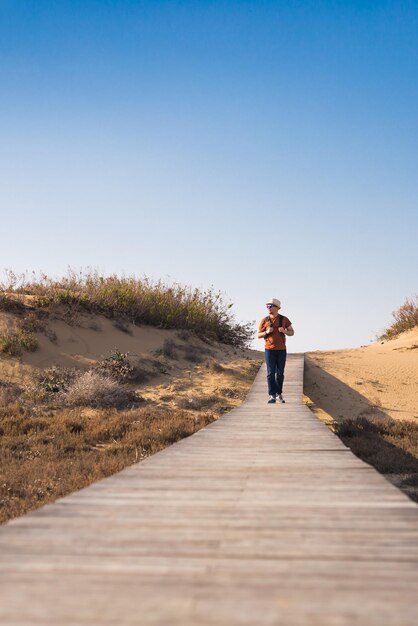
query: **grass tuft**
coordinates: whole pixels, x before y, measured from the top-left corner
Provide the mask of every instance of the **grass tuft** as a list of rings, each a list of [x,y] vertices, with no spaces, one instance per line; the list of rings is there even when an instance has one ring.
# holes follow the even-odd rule
[[[418,325],[418,294],[413,297],[406,299],[404,303],[396,310],[391,313],[395,321],[388,327],[379,338],[386,340],[392,339],[404,332],[412,329]]]
[[[19,330],[13,331],[9,330],[0,336],[0,352],[12,356],[20,356],[25,350],[32,352],[37,350],[39,346],[36,336],[32,333],[24,330]]]
[[[109,407],[122,408],[135,402],[135,394],[112,378],[95,371],[90,370],[78,376],[69,386],[64,396],[66,404],[70,406],[87,406],[105,408]]]

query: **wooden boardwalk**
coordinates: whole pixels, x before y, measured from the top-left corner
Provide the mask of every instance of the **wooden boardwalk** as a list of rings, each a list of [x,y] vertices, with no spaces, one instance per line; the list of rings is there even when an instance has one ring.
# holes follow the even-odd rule
[[[355,457],[302,403],[303,356],[295,356],[288,359],[285,386],[286,405],[266,405],[265,369],[261,370],[245,403],[209,427],[138,464],[0,528],[0,622],[2,626],[82,626],[86,625],[231,626],[239,625],[328,626],[415,626],[418,622],[418,507],[370,467]]]

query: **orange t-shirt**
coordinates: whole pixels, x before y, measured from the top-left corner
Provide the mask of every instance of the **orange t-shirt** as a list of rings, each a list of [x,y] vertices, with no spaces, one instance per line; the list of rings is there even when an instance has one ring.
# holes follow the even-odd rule
[[[265,349],[278,350],[282,350],[286,349],[286,335],[280,333],[278,329],[280,325],[279,323],[280,315],[279,314],[273,319],[269,316],[262,319],[259,326],[259,332],[265,332],[267,328],[270,324],[268,320],[272,321],[273,328],[273,332],[265,338]],[[283,318],[281,326],[286,329],[291,325],[291,321],[285,316],[281,316]]]

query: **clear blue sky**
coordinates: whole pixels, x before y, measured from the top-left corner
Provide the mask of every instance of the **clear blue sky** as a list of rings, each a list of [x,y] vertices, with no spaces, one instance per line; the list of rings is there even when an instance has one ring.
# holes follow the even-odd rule
[[[173,280],[205,288],[213,285],[227,294],[240,318],[258,321],[265,313],[265,299],[278,296],[297,333],[287,343],[295,351],[349,347],[368,343],[391,319],[391,312],[417,291],[418,163],[418,3],[414,1],[373,2],[303,1],[218,1],[0,0],[0,194],[1,228],[0,267],[63,274],[68,266]]]

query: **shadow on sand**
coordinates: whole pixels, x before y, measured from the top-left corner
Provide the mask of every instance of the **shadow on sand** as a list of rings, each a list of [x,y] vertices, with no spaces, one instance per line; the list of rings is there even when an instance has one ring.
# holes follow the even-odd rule
[[[326,412],[333,420],[326,420],[328,425],[357,456],[374,467],[409,496],[413,500],[418,502],[418,421],[406,420],[395,420],[385,412],[385,408],[378,403],[374,404],[355,390],[342,382],[324,370],[309,357],[305,355],[304,384],[304,394],[310,399],[312,411],[319,409]]]

